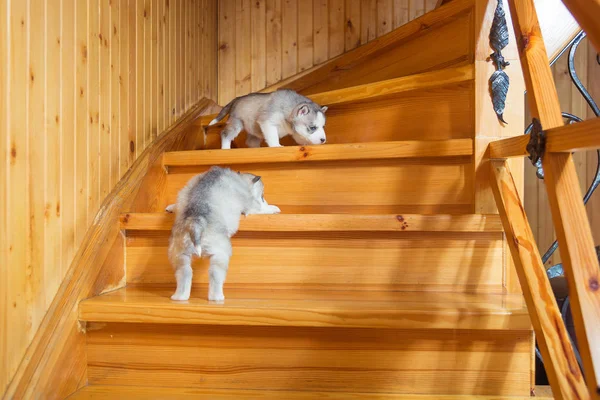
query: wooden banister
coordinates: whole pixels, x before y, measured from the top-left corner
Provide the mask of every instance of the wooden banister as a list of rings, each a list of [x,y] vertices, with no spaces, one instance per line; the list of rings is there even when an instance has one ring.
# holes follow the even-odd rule
[[[552,387],[554,396],[558,399],[582,399],[589,398],[581,372],[578,365],[565,327],[561,319],[561,315],[555,300],[554,295],[543,264],[513,178],[505,161],[491,161],[492,188],[509,247],[525,299],[548,377]]]
[[[564,152],[568,153],[574,151],[596,149],[600,149],[600,118],[595,118],[586,121],[570,125],[565,125],[550,129],[545,132],[546,138],[546,152]],[[506,158],[527,156],[528,154],[526,147],[530,139],[529,134],[495,141],[490,144],[490,158],[495,159],[502,159]]]
[[[600,272],[595,252],[588,219],[585,210],[573,160],[570,153],[556,153],[548,152],[542,158],[549,201],[563,261],[563,265],[569,288],[572,312],[590,398],[600,399],[600,391],[598,385],[600,378]],[[536,12],[532,0],[508,0],[510,8],[532,116],[539,119],[544,130],[548,130],[562,126],[563,122],[557,93],[540,29]],[[560,392],[558,385],[555,390]]]
[[[600,0],[563,0],[564,4],[574,17],[585,32],[597,51],[600,52]]]

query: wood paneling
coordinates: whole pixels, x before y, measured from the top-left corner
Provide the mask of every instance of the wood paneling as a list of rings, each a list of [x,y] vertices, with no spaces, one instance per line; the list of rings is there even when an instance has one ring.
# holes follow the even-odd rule
[[[216,91],[216,68],[207,68],[205,82],[200,90],[190,90],[197,81],[193,71],[216,64],[216,28],[216,0],[207,0],[201,11],[197,0],[174,1],[154,0],[146,3],[129,0],[0,0],[0,171],[0,237],[2,274],[0,280],[0,393],[4,392],[56,293],[88,228],[94,220],[104,199],[140,154],[172,120],[163,123],[162,116],[180,117],[193,103],[203,97],[214,98]],[[161,45],[179,34],[185,46],[181,55],[193,69],[167,89],[182,95],[188,87],[186,102],[175,101],[176,97],[162,100],[161,76],[170,77],[179,59],[159,56]],[[176,19],[171,30],[160,28],[162,17],[181,4],[203,15],[202,22],[185,24]]]
[[[381,36],[432,9],[436,2],[427,0],[256,0],[219,0],[219,104],[225,104],[235,97],[263,89],[297,73],[319,64]]]
[[[538,179],[535,174],[536,169],[526,159],[525,170],[525,208],[538,246],[542,255],[556,238],[553,227],[544,181]],[[584,119],[593,118],[594,114],[572,83],[568,71],[568,52],[559,58],[552,68],[554,80],[556,84],[560,103],[562,111],[572,113]],[[585,86],[597,102],[600,98],[600,66],[596,60],[596,51],[588,40],[584,39],[576,52],[575,63],[577,73]],[[583,194],[587,190],[595,175],[598,158],[596,151],[576,152],[573,156]],[[596,245],[600,244],[600,193],[594,193],[586,207],[594,239]],[[546,268],[560,262],[560,249],[546,262]],[[528,113],[525,120],[526,125],[531,122],[531,117]]]
[[[136,385],[150,385],[158,387],[175,387],[298,390],[321,390],[369,392],[394,392],[432,394],[467,394],[528,395],[530,388],[529,371],[532,335],[528,332],[496,332],[493,336],[481,331],[470,331],[460,334],[455,331],[346,329],[246,327],[208,327],[177,325],[127,324],[110,324],[88,332],[89,379],[91,384]]]

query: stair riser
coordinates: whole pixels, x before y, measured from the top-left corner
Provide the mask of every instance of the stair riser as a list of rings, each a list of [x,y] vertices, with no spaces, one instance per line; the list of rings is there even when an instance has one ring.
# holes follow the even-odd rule
[[[269,203],[279,206],[283,213],[340,213],[356,211],[370,213],[465,213],[472,213],[472,185],[473,171],[470,157],[454,157],[441,159],[433,158],[418,159],[358,160],[317,162],[286,162],[267,164],[231,165],[232,169],[251,172],[262,177],[265,184],[265,198]],[[209,166],[170,167],[166,187],[165,200],[167,204],[175,202],[179,191],[195,175],[207,170]]]
[[[299,285],[318,288],[349,288],[363,290],[424,290],[502,292],[503,246],[501,233],[389,232],[357,232],[353,233],[327,232],[284,233],[280,232],[264,233],[241,232],[232,239],[233,251],[226,285],[240,285],[252,287],[282,287]],[[169,231],[129,231],[127,239],[126,266],[128,283],[174,283],[174,276],[167,257]],[[207,283],[208,259],[194,261],[194,283]]]
[[[471,394],[526,395],[530,392],[531,333],[467,331],[459,335],[452,331],[437,331],[252,327],[229,327],[123,324],[90,324],[87,336],[89,384],[205,388],[345,391],[438,394]]]
[[[327,144],[407,140],[441,140],[473,137],[474,118],[469,118],[474,112],[472,104],[473,90],[472,81],[459,84],[404,93],[352,103],[331,105],[327,113],[326,128]],[[222,126],[207,127],[205,149],[221,149],[220,133]],[[245,142],[246,135],[242,134],[234,141],[235,147],[246,147]],[[282,140],[282,144],[295,145],[294,141],[289,137]]]

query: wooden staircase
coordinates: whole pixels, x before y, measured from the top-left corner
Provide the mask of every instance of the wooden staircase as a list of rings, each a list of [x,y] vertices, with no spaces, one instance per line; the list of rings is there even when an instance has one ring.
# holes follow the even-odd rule
[[[488,77],[478,78],[477,55],[472,45],[476,1],[456,0],[392,33],[281,85],[299,90],[329,108],[326,128],[327,146],[296,146],[289,141],[284,148],[245,149],[243,134],[234,142],[237,149],[219,150],[221,124],[207,126],[213,115],[201,117],[187,130],[198,136],[187,150],[165,152],[138,195],[147,199],[119,217],[123,240],[114,247],[104,267],[123,271],[124,279],[118,288],[80,302],[77,311],[86,333],[87,386],[72,396],[76,399],[152,398],[269,399],[499,399],[528,397],[533,390],[534,337],[529,315],[508,255],[505,235],[498,213],[479,213],[481,146],[477,135],[478,89]],[[168,237],[173,217],[163,211],[189,179],[216,164],[262,175],[268,201],[280,207],[282,214],[243,218],[239,232],[232,240],[234,250],[225,286],[224,304],[207,302],[207,260],[196,260],[192,297],[186,302],[170,301],[175,279],[167,258]],[[417,51],[424,46],[439,46],[441,52]]]

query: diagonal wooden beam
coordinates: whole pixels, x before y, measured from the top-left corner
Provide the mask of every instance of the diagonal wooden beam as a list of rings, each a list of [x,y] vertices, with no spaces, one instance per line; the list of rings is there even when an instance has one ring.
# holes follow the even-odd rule
[[[574,124],[561,126],[546,131],[546,152],[569,152],[594,149],[600,149],[600,117]],[[530,138],[529,134],[516,137],[513,137],[492,142],[489,146],[490,150],[490,158],[495,159],[528,156],[526,148]]]
[[[586,33],[589,39],[595,47],[598,52],[600,52],[600,0],[564,0],[562,1]]]
[[[594,399],[600,399],[600,271],[594,248],[589,221],[587,217],[571,153],[556,153],[548,152],[542,159],[548,196],[563,261],[563,265],[569,288],[572,312],[589,394]],[[539,119],[544,130],[555,128],[563,125],[558,98],[540,30],[538,19],[532,0],[508,0],[510,7],[527,89],[528,97],[532,116]]]
[[[578,365],[550,284],[521,201],[516,186],[505,161],[491,161],[492,188],[509,247],[515,266],[543,359],[545,368],[556,399],[585,399],[589,398],[583,377]]]

